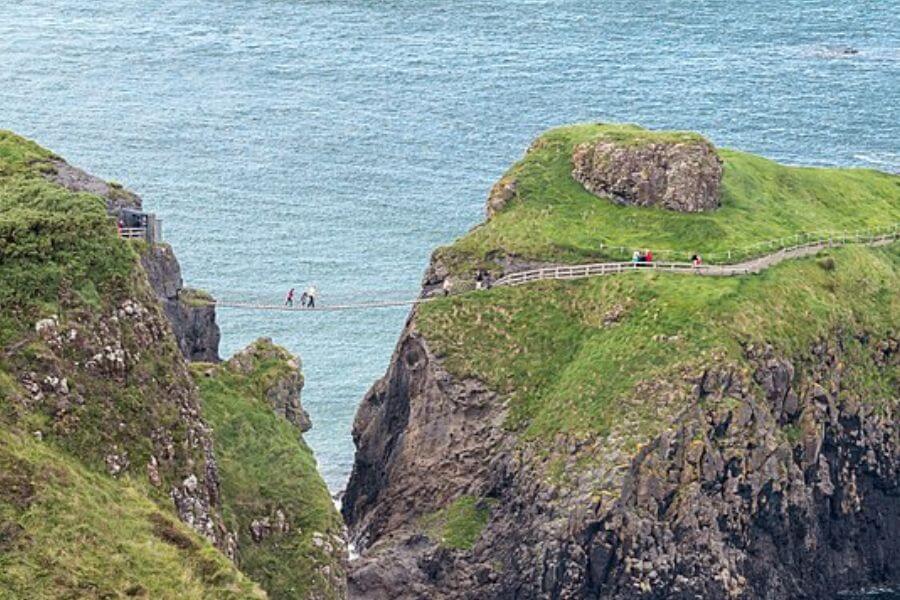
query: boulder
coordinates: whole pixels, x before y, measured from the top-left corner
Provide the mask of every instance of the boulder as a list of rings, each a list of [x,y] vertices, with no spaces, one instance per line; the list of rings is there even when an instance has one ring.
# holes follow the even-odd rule
[[[486,217],[489,219],[499,212],[503,210],[510,201],[516,197],[518,182],[514,177],[507,176],[502,178],[492,187],[486,203]]]
[[[574,149],[572,176],[593,194],[611,199],[620,204],[639,206],[656,206],[680,212],[702,212],[716,209],[720,202],[720,187],[722,175],[722,162],[711,143],[699,138],[691,141],[653,141],[641,143],[623,143],[604,140],[580,144]]]

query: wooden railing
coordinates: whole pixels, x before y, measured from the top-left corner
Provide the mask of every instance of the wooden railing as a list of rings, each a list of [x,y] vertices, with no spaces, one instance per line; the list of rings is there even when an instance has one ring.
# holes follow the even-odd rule
[[[541,280],[566,280],[607,275],[616,273],[658,271],[717,276],[728,276],[755,273],[789,258],[812,254],[824,248],[853,244],[875,245],[900,239],[900,231],[892,232],[865,237],[859,236],[833,236],[785,247],[773,252],[741,263],[716,265],[695,265],[685,262],[613,262],[566,266],[547,267],[511,273],[497,280],[493,286],[514,286]]]
[[[147,229],[143,227],[131,227],[129,228],[119,228],[119,237],[123,239],[147,239]]]

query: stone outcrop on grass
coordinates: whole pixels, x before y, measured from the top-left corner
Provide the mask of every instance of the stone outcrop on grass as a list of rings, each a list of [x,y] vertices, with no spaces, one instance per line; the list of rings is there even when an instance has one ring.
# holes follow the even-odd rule
[[[618,203],[637,206],[656,206],[680,212],[699,212],[713,210],[719,206],[722,163],[711,143],[702,140],[686,141],[647,141],[640,143],[625,143],[602,140],[576,145],[572,159],[573,167],[572,176],[588,190],[596,195],[609,198]]]
[[[284,418],[303,433],[311,429],[312,423],[308,414],[302,406],[300,397],[304,382],[298,359],[282,348],[274,344],[270,338],[260,338],[235,355],[227,361],[226,366],[234,372],[246,376],[252,374],[261,364],[272,363],[279,365],[259,384],[264,387],[259,391],[267,400],[275,413]],[[272,373],[277,370],[277,375]]]
[[[503,177],[492,188],[486,203],[486,217],[489,219],[504,209],[510,201],[516,197],[518,182],[514,177]]]

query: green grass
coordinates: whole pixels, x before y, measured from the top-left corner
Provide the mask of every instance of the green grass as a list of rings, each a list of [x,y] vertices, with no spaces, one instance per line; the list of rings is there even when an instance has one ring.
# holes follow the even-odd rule
[[[135,268],[136,254],[127,244],[117,243],[115,232],[106,215],[104,200],[88,194],[75,194],[45,180],[41,175],[51,154],[31,142],[0,130],[0,347],[21,335],[40,317],[59,313],[67,296],[76,295],[95,304],[100,295],[112,295]]]
[[[118,239],[100,197],[71,192],[43,178],[51,153],[22,138],[0,131],[0,432],[6,443],[1,451],[8,459],[0,474],[20,481],[33,472],[48,472],[42,499],[14,511],[7,503],[2,518],[25,544],[11,553],[0,552],[1,597],[43,598],[70,597],[243,597],[260,595],[218,551],[193,536],[177,521],[169,491],[191,472],[203,479],[205,456],[182,411],[196,401],[195,388],[161,310],[138,263],[135,245]],[[49,377],[66,378],[69,394],[56,394],[45,387],[39,396],[27,391],[22,382],[32,380],[39,384]],[[106,475],[105,458],[111,454],[126,456],[130,464],[118,483]],[[106,367],[101,354],[120,347],[127,365],[122,370]],[[125,299],[140,304],[144,311],[139,318],[113,317]],[[143,485],[151,454],[159,458],[160,486]],[[35,331],[35,322],[52,316],[58,320],[57,333],[46,339]],[[40,445],[17,432],[42,432]],[[46,464],[59,466],[60,471],[47,470]]]
[[[718,210],[704,213],[678,213],[664,209],[622,206],[590,194],[572,176],[571,156],[576,145],[604,138],[624,144],[699,139],[696,134],[673,132],[652,132],[632,126],[586,124],[553,129],[538,139],[527,154],[504,175],[518,180],[517,196],[503,211],[448,247],[440,248],[437,253],[455,273],[464,274],[478,267],[495,268],[489,257],[499,254],[517,255],[529,259],[568,263],[580,263],[606,259],[627,260],[635,248],[651,248],[659,260],[685,260],[698,251],[710,262],[728,262],[772,249],[758,244],[775,239],[786,245],[797,239],[797,234],[822,231],[837,232],[889,227],[900,222],[900,177],[866,169],[828,169],[785,166],[755,155],[732,150],[718,150],[724,162],[722,205]]]
[[[423,518],[422,523],[424,529],[444,547],[463,550],[468,550],[472,548],[479,537],[488,520],[490,512],[490,501],[485,500],[480,501],[470,496],[461,496],[442,509]]]
[[[637,385],[650,381],[682,382],[684,373],[725,360],[741,361],[741,342],[769,342],[788,355],[803,353],[813,341],[840,328],[848,332],[866,331],[875,336],[896,332],[900,319],[900,255],[896,244],[885,248],[850,247],[832,252],[833,269],[823,268],[815,258],[785,262],[755,277],[711,278],[644,272],[570,282],[543,282],[515,288],[500,288],[442,299],[419,307],[418,327],[453,375],[478,377],[510,399],[509,426],[535,437],[549,437],[561,431],[580,435],[605,434],[624,419],[650,431],[659,425],[659,405],[641,401]]]
[[[161,426],[171,433],[176,448],[191,448],[180,443],[188,436],[177,402],[163,401],[181,394],[190,397],[192,385],[173,338],[144,330],[148,326],[164,327],[165,320],[142,273],[133,244],[119,240],[107,216],[104,201],[95,195],[70,192],[41,176],[52,154],[26,139],[0,131],[0,375],[0,388],[8,390],[0,400],[0,422],[41,422],[46,439],[91,466],[104,471],[104,458],[110,451],[127,452],[131,464],[142,470],[152,452],[152,432]],[[73,391],[77,391],[84,402],[70,401],[64,417],[57,415],[56,399],[48,395],[43,402],[6,402],[22,393],[14,382],[28,372],[54,373],[67,378]],[[119,343],[130,358],[127,371],[122,378],[84,369],[85,361],[111,343]],[[200,450],[177,451],[175,459],[161,470],[163,485],[157,499],[169,506],[168,485],[181,480],[188,461],[203,460]],[[127,319],[113,322],[108,319],[125,299],[141,302],[153,315],[139,324]],[[60,331],[66,332],[67,343],[52,346],[35,333],[35,322],[52,316],[58,318]]]
[[[42,163],[54,157],[53,153],[41,147],[34,142],[21,137],[9,131],[0,130],[0,175],[6,175],[16,171],[27,171],[33,169],[36,164]]]
[[[205,291],[192,288],[183,288],[179,294],[179,298],[181,301],[189,306],[199,307],[200,306],[205,306],[214,303],[215,301],[211,294]]]
[[[173,599],[263,598],[264,594],[215,549],[168,513],[162,512],[133,481],[116,481],[83,467],[80,462],[46,444],[34,440],[29,436],[0,429],[0,597],[39,599],[73,598],[114,598],[127,597]]]
[[[690,390],[689,376],[705,366],[727,360],[741,365],[742,342],[768,342],[789,356],[800,356],[818,337],[860,331],[885,336],[900,326],[898,252],[895,244],[887,248],[848,247],[823,256],[784,263],[753,277],[711,278],[642,272],[571,282],[542,282],[454,296],[419,306],[417,326],[454,376],[477,376],[509,400],[508,428],[545,440],[560,432],[584,436],[625,431],[641,436],[654,431],[675,413]],[[695,134],[647,131],[634,126],[580,125],[549,130],[505,176],[517,179],[517,196],[498,214],[437,254],[454,275],[465,277],[476,267],[499,268],[491,259],[506,254],[544,262],[579,263],[629,256],[633,247],[652,248],[659,259],[685,259],[695,251],[710,255],[776,238],[794,241],[798,232],[882,227],[900,221],[900,177],[868,170],[788,167],[754,155],[731,150],[719,150],[724,162],[722,207],[707,213],[679,213],[663,209],[622,206],[588,193],[571,177],[571,155],[576,144],[604,139],[627,145],[659,141],[689,141],[699,139]],[[857,371],[858,388],[871,391],[873,403],[891,397],[883,376],[865,368]],[[680,251],[667,257],[664,249]],[[625,248],[622,256],[611,245]]]
[[[318,570],[323,566],[329,566],[333,572],[339,572],[340,566],[334,555],[317,548],[313,542],[314,532],[326,533],[326,540],[332,544],[331,535],[340,535],[342,523],[326,487],[318,472],[312,452],[300,437],[295,427],[274,413],[263,394],[275,379],[285,375],[287,353],[280,359],[276,356],[258,362],[248,375],[239,374],[228,366],[194,365],[193,372],[201,391],[204,415],[213,428],[222,484],[224,518],[229,526],[239,532],[240,553],[239,564],[241,569],[266,589],[272,598],[335,597],[336,592]],[[276,509],[283,510],[292,529],[286,534],[275,534],[258,544],[251,539],[249,528],[252,519],[273,515]]]

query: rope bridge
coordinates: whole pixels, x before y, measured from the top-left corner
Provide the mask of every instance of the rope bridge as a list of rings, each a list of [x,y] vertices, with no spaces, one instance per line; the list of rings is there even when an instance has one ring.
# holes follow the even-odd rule
[[[814,241],[783,248],[775,252],[757,257],[740,263],[696,266],[690,263],[680,262],[612,262],[577,265],[565,265],[521,271],[509,274],[495,281],[492,287],[511,287],[544,280],[570,280],[633,272],[661,272],[723,277],[757,273],[786,260],[813,255],[823,249],[853,244],[872,246],[888,245],[900,238],[900,232],[895,231],[861,240],[837,237],[833,239]],[[284,305],[233,301],[215,301],[215,306],[225,308],[295,312],[323,312],[401,307],[411,306],[435,300],[442,296],[406,300],[378,301],[317,306],[313,308],[288,306]]]

